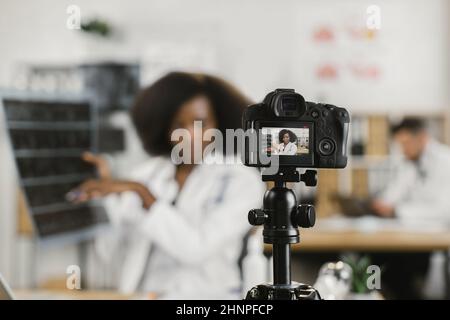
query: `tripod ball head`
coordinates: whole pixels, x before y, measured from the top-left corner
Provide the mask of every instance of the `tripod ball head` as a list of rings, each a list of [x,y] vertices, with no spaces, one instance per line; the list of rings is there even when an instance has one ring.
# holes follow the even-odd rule
[[[251,225],[256,226],[265,224],[268,219],[269,218],[267,213],[264,210],[260,209],[253,209],[249,211],[248,216],[248,220]]]
[[[314,226],[315,224],[316,217],[315,210],[314,206],[308,204],[304,204],[298,206],[291,216],[293,225],[296,226],[303,228],[309,228]]]
[[[300,180],[304,182],[306,186],[310,186],[313,187],[317,185],[317,172],[314,170],[306,170],[305,173],[301,174],[300,176]]]

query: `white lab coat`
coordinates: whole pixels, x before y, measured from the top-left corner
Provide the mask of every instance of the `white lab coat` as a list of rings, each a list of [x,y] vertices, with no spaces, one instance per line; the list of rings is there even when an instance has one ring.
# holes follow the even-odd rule
[[[278,147],[278,154],[281,155],[295,155],[297,152],[297,147],[294,143],[290,142],[288,142],[285,146],[284,143],[281,143]]]
[[[159,293],[164,298],[206,299],[225,298],[239,298],[240,277],[237,262],[243,243],[243,239],[250,227],[247,220],[248,209],[261,207],[265,187],[257,170],[238,164],[218,164],[197,166],[188,178],[181,192],[174,178],[175,168],[169,159],[155,158],[134,171],[131,178],[146,185],[157,198],[157,202],[148,210],[143,209],[140,198],[132,192],[109,196],[103,201],[114,228],[114,233],[97,239],[96,248],[103,260],[121,264],[120,272],[119,291],[127,293],[138,291]],[[111,260],[111,256],[121,257],[119,262]]]
[[[395,207],[395,212],[397,217],[405,220],[424,219],[433,220],[450,221],[450,148],[433,140],[430,140],[417,164],[403,159],[398,165],[395,173],[389,182],[387,187],[383,192],[381,196],[381,200]]]

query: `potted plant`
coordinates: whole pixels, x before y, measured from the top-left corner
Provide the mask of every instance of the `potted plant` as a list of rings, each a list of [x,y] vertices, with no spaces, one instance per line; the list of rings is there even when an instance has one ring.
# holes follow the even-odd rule
[[[349,295],[349,299],[354,300],[379,300],[383,298],[378,291],[374,289],[370,289],[368,282],[373,274],[370,270],[372,265],[370,257],[366,255],[362,256],[354,255],[345,256],[342,260],[350,266],[352,270],[352,276],[351,291]]]

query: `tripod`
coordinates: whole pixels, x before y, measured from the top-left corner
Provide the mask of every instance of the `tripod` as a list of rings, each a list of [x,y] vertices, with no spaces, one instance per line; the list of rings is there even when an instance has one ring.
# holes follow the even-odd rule
[[[293,191],[285,186],[287,182],[298,182],[302,181],[308,186],[315,186],[317,183],[317,173],[313,170],[308,170],[300,176],[295,167],[281,168],[276,175],[263,175],[263,181],[275,181],[275,186],[264,194],[263,209],[256,209],[250,210],[248,217],[249,223],[255,226],[260,225],[264,225],[263,233],[264,243],[272,244],[273,250],[273,284],[261,284],[254,287],[247,293],[246,300],[317,300],[321,299],[319,293],[312,286],[291,281],[291,268],[290,266],[291,244],[300,242],[298,227],[307,228],[314,226],[315,222],[315,208],[311,205],[297,205],[296,197]]]

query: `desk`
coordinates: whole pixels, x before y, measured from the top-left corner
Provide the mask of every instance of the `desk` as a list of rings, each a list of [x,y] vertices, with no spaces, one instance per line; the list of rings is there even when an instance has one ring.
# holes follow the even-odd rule
[[[421,221],[406,224],[398,221],[368,217],[351,219],[350,218],[334,218],[319,220],[314,228],[300,230],[300,243],[291,245],[292,252],[310,252],[333,251],[338,252],[342,251],[383,252],[393,251],[402,252],[422,252],[443,251],[445,255],[445,274],[446,296],[450,300],[450,276],[449,272],[450,262],[449,252],[450,246],[450,229],[447,225],[428,223]],[[270,245],[267,245],[266,249],[271,250]]]
[[[300,243],[292,245],[292,251],[307,251],[311,252],[324,251],[402,251],[409,252],[438,251],[450,249],[450,226],[420,221],[406,223],[398,221],[372,217],[356,218],[350,218],[337,217],[318,220],[315,227],[308,229],[300,229]]]
[[[128,294],[122,294],[118,292],[114,291],[102,291],[80,290],[49,290],[35,289],[25,290],[21,289],[19,290],[13,290],[15,297],[20,300],[122,300],[145,299],[150,299],[153,297],[151,295],[147,296],[142,295],[142,296]]]
[[[333,251],[393,251],[410,252],[439,251],[448,250],[450,247],[450,232],[426,233],[422,233],[402,231],[380,231],[367,233],[354,230],[341,231],[321,230],[308,229],[300,231],[300,243],[293,245],[292,250],[302,252]]]

